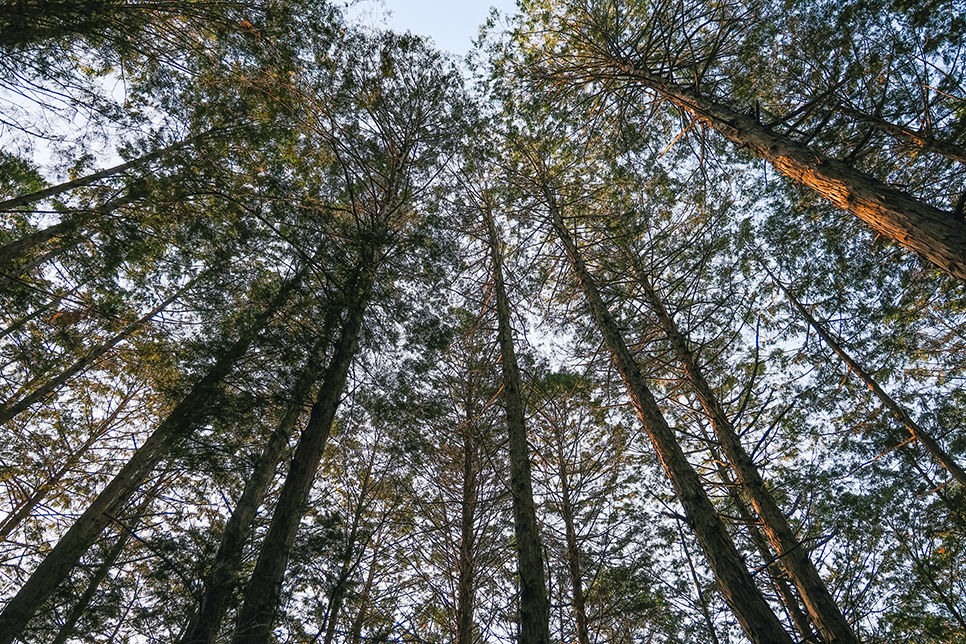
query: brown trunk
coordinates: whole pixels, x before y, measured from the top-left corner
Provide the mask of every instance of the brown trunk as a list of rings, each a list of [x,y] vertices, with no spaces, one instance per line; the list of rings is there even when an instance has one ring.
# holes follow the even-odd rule
[[[913,437],[962,485],[966,488],[966,473],[953,459],[932,437],[928,432],[912,419],[908,412],[885,392],[872,376],[857,363],[838,343],[828,330],[815,319],[801,303],[772,275],[772,277],[806,321],[849,367],[870,389],[874,394],[910,432]]]
[[[659,323],[710,421],[716,437],[736,474],[738,484],[747,495],[755,510],[762,519],[764,529],[783,566],[798,589],[809,613],[825,641],[831,644],[859,644],[856,637],[811,561],[806,550],[795,536],[785,517],[767,488],[755,464],[742,445],[729,417],[706,379],[694,355],[647,275],[638,267],[639,281],[648,300],[656,312]]]
[[[682,505],[689,522],[716,578],[723,598],[737,618],[747,637],[755,644],[791,644],[792,640],[761,594],[693,467],[687,459],[649,389],[639,367],[628,348],[620,332],[564,223],[554,195],[547,184],[543,182],[542,187],[551,216],[551,223],[565,249],[570,264],[584,294],[592,316],[601,332],[644,427]]]
[[[562,504],[562,513],[565,524],[568,566],[572,588],[572,600],[577,628],[577,635],[579,644],[590,644],[589,631],[587,621],[585,599],[582,584],[582,578],[574,517],[571,501],[571,492],[568,471],[564,455],[562,430],[555,427],[558,468],[558,475],[560,479]]]
[[[739,518],[747,526],[750,537],[767,568],[768,573],[773,585],[779,593],[789,615],[802,637],[802,641],[812,641],[814,637],[810,622],[802,611],[798,601],[780,570],[776,570],[778,563],[761,532],[758,520],[747,506],[731,476],[730,471],[718,455],[710,438],[701,427],[709,447],[710,456],[715,463],[720,478],[737,510]]]
[[[522,396],[522,385],[513,345],[509,305],[503,278],[502,255],[489,203],[483,203],[482,209],[488,234],[493,277],[503,380],[503,396],[505,405],[511,468],[510,477],[516,544],[520,577],[520,644],[549,644],[549,601],[544,574],[543,557],[532,490],[531,470]]]
[[[961,163],[966,163],[966,150],[960,146],[946,141],[939,140],[930,135],[907,128],[844,105],[839,105],[837,109],[842,113],[861,121],[899,140],[909,143],[926,151],[932,152]]]
[[[286,452],[290,438],[299,418],[306,407],[312,388],[318,380],[323,368],[325,355],[330,343],[332,328],[341,309],[334,306],[328,311],[322,333],[289,397],[290,402],[283,417],[269,439],[252,472],[225,528],[218,551],[206,577],[197,615],[191,621],[180,640],[181,644],[212,644],[218,635],[223,619],[237,586],[242,565],[243,551],[253,522],[264,497]]]
[[[475,513],[477,500],[476,471],[476,443],[473,428],[473,410],[469,395],[466,404],[467,419],[463,424],[463,442],[462,495],[456,617],[457,626],[456,644],[473,644],[474,619],[475,583],[474,575]]]
[[[795,181],[812,189],[838,207],[853,213],[878,232],[926,258],[930,262],[959,279],[966,279],[966,221],[957,220],[950,213],[921,202],[911,196],[851,167],[844,162],[818,155],[807,147],[760,124],[755,118],[735,111],[702,95],[692,88],[667,81],[649,72],[635,69],[632,65],[621,65],[619,76],[648,88],[690,113],[734,143],[749,150],[773,164],[777,171]]]
[[[204,422],[210,412],[210,401],[214,398],[224,379],[243,356],[269,320],[287,301],[292,292],[301,282],[301,272],[285,284],[269,305],[225,352],[185,398],[178,404],[53,548],[19,591],[8,603],[0,615],[0,644],[12,644],[39,608],[70,573],[98,536],[146,479],[157,464]]]
[[[265,644],[269,641],[287,564],[331,427],[333,422],[348,378],[349,370],[355,354],[365,312],[372,288],[376,263],[374,249],[369,249],[368,256],[360,260],[358,279],[351,280],[346,293],[348,302],[345,320],[306,427],[303,431],[274,512],[271,524],[262,544],[260,554],[248,586],[232,640],[233,644]]]
[[[38,387],[34,391],[17,401],[9,402],[0,411],[0,425],[2,425],[44,398],[79,373],[96,362],[100,358],[120,342],[126,339],[142,326],[149,323],[152,318],[172,303],[186,291],[201,277],[197,277],[149,312],[101,345],[95,348],[56,377]],[[25,386],[29,387],[35,384],[36,379]]]

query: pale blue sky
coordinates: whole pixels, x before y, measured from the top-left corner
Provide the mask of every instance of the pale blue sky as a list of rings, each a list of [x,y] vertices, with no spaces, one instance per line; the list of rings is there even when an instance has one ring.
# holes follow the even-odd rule
[[[408,30],[417,34],[431,37],[439,48],[461,56],[471,49],[471,40],[477,38],[479,26],[487,19],[492,5],[505,14],[514,14],[516,6],[515,0],[464,0],[457,2],[450,0],[385,0],[381,2],[366,0],[352,7],[352,12],[367,15],[372,22],[381,23],[387,13],[391,13],[387,24],[398,31]]]

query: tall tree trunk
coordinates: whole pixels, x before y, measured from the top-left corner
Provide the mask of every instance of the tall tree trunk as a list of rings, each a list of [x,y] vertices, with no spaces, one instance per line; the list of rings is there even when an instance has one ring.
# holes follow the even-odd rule
[[[476,534],[475,527],[477,496],[476,444],[473,421],[473,408],[470,402],[472,396],[468,395],[466,405],[466,419],[463,425],[463,436],[462,493],[456,615],[456,644],[472,644],[474,627],[475,579],[474,563]]]
[[[342,309],[333,305],[327,313],[322,332],[289,396],[290,401],[282,418],[270,437],[251,474],[225,528],[218,551],[206,577],[198,611],[185,630],[185,634],[180,640],[181,644],[211,644],[215,641],[237,585],[242,564],[244,547],[254,519],[288,446],[289,441],[299,418],[306,407],[313,387],[321,375],[335,322]]]
[[[562,503],[562,514],[564,519],[568,566],[572,589],[572,601],[577,627],[577,635],[579,644],[590,644],[585,598],[583,590],[580,563],[580,556],[572,507],[569,474],[564,455],[562,429],[555,428],[556,447],[558,464],[558,475],[560,479]]]
[[[615,77],[650,89],[690,113],[729,140],[768,161],[782,174],[794,181],[812,189],[838,207],[854,214],[880,233],[922,256],[941,269],[960,279],[966,280],[966,221],[957,220],[950,213],[924,203],[836,159],[822,157],[806,146],[767,128],[751,116],[743,114],[704,96],[691,87],[670,82],[646,70],[636,69],[630,61],[615,61]]]
[[[635,257],[640,284],[647,299],[656,313],[659,323],[710,421],[716,437],[736,474],[738,484],[747,495],[757,513],[761,517],[764,529],[783,566],[798,589],[808,611],[824,640],[830,644],[858,644],[858,640],[809,557],[807,551],[797,539],[785,516],[768,490],[754,462],[745,450],[723,406],[708,382],[685,338],[669,313],[647,274],[642,271]]]
[[[842,113],[861,121],[897,139],[913,145],[923,150],[941,155],[951,160],[966,164],[966,149],[954,143],[937,139],[930,134],[909,129],[868,113],[843,104],[838,104],[836,109]]]
[[[98,426],[78,449],[74,451],[57,471],[43,483],[15,509],[10,512],[0,523],[0,542],[4,541],[31,513],[36,506],[57,486],[62,479],[100,438],[109,430],[119,414],[133,398],[136,394],[138,388],[132,388],[125,397],[120,401],[106,418],[100,422]]]
[[[245,355],[257,336],[279,309],[284,306],[292,292],[301,284],[303,275],[301,271],[283,286],[267,307],[224,352],[207,373],[172,411],[64,535],[0,614],[0,644],[11,644],[40,607],[69,574],[106,526],[142,484],[157,464],[204,422],[211,412],[210,404],[224,380],[239,360]]]
[[[348,641],[352,644],[361,644],[362,640],[361,635],[367,613],[376,570],[376,563],[379,552],[381,539],[377,539],[373,544],[372,562],[366,577],[360,599],[358,612],[350,628],[349,637]]]
[[[791,639],[757,587],[718,513],[707,495],[695,470],[687,459],[649,389],[639,367],[621,335],[616,322],[604,302],[564,222],[554,194],[546,182],[540,182],[551,216],[551,223],[564,248],[572,269],[579,282],[592,316],[601,332],[644,427],[682,505],[689,522],[716,578],[723,598],[737,618],[747,637],[755,644],[791,644]]]
[[[16,401],[8,401],[6,405],[0,409],[0,425],[2,425],[44,398],[76,375],[90,366],[120,342],[126,339],[141,327],[150,322],[152,318],[171,304],[195,284],[201,278],[198,276],[190,282],[139,319],[100,345],[96,347],[57,376]],[[36,383],[36,379],[26,385],[26,389]]]
[[[103,179],[115,176],[158,159],[166,155],[202,141],[217,134],[226,132],[226,128],[214,128],[205,132],[123,163],[90,174],[82,177],[47,188],[0,202],[0,212],[10,211],[35,202],[62,194],[74,189],[84,187]],[[0,251],[0,260],[5,259]]]
[[[793,305],[807,322],[829,346],[869,388],[874,394],[910,432],[913,437],[962,485],[966,488],[966,471],[933,439],[931,435],[914,420],[907,411],[886,393],[869,372],[862,368],[840,345],[824,325],[820,324],[780,281],[769,272],[773,280],[782,289]]]
[[[233,644],[265,644],[269,642],[284,575],[290,554],[327,439],[339,405],[357,347],[358,338],[374,282],[376,266],[376,250],[370,247],[359,263],[359,275],[348,284],[346,315],[337,343],[307,425],[302,433],[268,531],[264,539],[256,566],[250,579],[233,638]]]
[[[530,462],[522,398],[522,385],[513,345],[509,304],[503,278],[502,256],[490,205],[484,202],[481,207],[488,233],[493,276],[503,379],[503,394],[509,438],[509,452],[511,467],[510,479],[517,553],[520,573],[520,644],[550,644],[549,626],[550,608],[544,573],[543,557],[533,498]]]

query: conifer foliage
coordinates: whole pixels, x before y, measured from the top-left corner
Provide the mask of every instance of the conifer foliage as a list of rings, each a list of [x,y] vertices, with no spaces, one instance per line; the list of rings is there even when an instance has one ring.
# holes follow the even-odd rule
[[[422,642],[446,643],[653,642],[956,642],[966,640],[966,219],[966,8],[960,0],[886,1],[524,0],[516,15],[493,21],[472,56],[460,63],[420,37],[357,25],[322,0],[12,1],[0,14],[0,644],[178,641],[184,644]]]

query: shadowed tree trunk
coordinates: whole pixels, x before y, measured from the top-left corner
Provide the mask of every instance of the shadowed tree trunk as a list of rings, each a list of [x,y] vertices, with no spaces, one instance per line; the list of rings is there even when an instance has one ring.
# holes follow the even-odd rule
[[[262,544],[260,554],[248,586],[232,640],[233,644],[264,644],[269,642],[285,571],[307,500],[348,378],[349,370],[355,354],[365,312],[373,288],[378,252],[370,246],[360,259],[356,273],[346,288],[346,316],[306,427],[303,431],[274,512],[271,524]]]
[[[156,429],[48,554],[17,594],[10,600],[0,615],[0,644],[12,644],[36,612],[74,568],[81,557],[146,479],[155,466],[202,424],[212,411],[209,405],[225,379],[273,316],[286,304],[290,295],[302,283],[302,271],[286,282],[270,303],[223,353],[207,373]]]
[[[322,373],[326,352],[330,344],[332,329],[341,310],[333,305],[328,311],[322,333],[289,397],[290,401],[284,415],[270,437],[252,472],[225,528],[218,551],[206,577],[198,611],[186,629],[180,644],[210,644],[214,642],[239,580],[244,548],[254,519],[278,467],[286,452],[290,438],[300,417],[305,409],[312,389]]]
[[[716,437],[736,475],[738,484],[747,495],[757,513],[761,517],[763,527],[783,566],[798,589],[811,618],[818,628],[824,640],[830,644],[859,644],[856,637],[808,555],[807,551],[796,538],[783,513],[768,490],[755,464],[744,448],[723,406],[705,377],[685,337],[666,308],[649,277],[634,258],[640,284],[646,298],[657,315],[658,321],[710,421]]]
[[[490,205],[484,198],[481,208],[487,230],[493,277],[503,380],[503,395],[506,411],[511,469],[510,478],[517,554],[519,562],[520,586],[520,644],[550,644],[549,628],[550,608],[544,573],[544,565],[532,489],[531,469],[522,397],[522,385],[513,344],[509,305],[503,278],[503,259]]]

